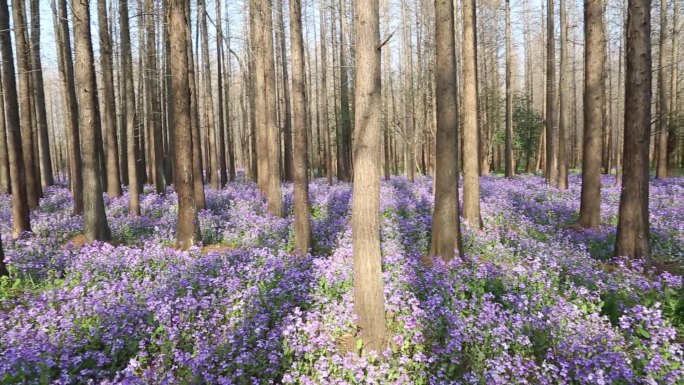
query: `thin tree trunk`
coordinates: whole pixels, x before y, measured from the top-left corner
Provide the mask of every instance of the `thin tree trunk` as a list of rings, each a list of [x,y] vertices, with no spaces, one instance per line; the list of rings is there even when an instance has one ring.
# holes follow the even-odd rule
[[[33,139],[33,115],[31,112],[31,75],[30,56],[28,39],[26,29],[25,9],[24,0],[15,0],[12,5],[16,43],[16,49],[17,55],[16,59],[18,71],[18,95],[19,105],[22,146],[26,178],[25,178],[27,198],[30,210],[36,209],[39,204],[39,183],[36,171],[35,143]]]
[[[505,106],[506,110],[505,115],[505,167],[505,176],[508,178],[514,177],[515,173],[513,154],[513,117],[512,92],[511,87],[512,67],[511,27],[510,12],[510,0],[506,0],[505,4],[506,22],[506,97]]]
[[[584,126],[581,198],[579,224],[586,228],[598,228],[600,224],[601,170],[601,135],[602,131],[604,95],[603,90],[605,71],[605,35],[604,12],[605,4],[604,0],[586,2],[584,11],[585,27],[585,67],[584,80],[585,86],[583,99],[584,109]]]
[[[206,198],[204,190],[204,171],[202,159],[201,137],[199,115],[199,108],[198,104],[199,100],[196,77],[196,70],[192,46],[191,33],[191,25],[190,2],[188,1],[185,8],[187,23],[183,24],[188,30],[185,35],[187,40],[185,45],[187,49],[188,63],[186,69],[191,72],[188,75],[190,95],[190,119],[192,134],[193,179],[194,186],[193,190],[196,208],[198,210],[202,210],[206,208]]]
[[[24,163],[19,111],[11,37],[8,5],[6,0],[0,0],[0,52],[2,56],[2,85],[5,104],[4,108],[6,128],[7,145],[12,196],[12,237],[16,239],[20,237],[22,233],[31,231],[28,200],[27,196],[25,167]]]
[[[116,109],[114,87],[112,47],[111,38],[109,32],[109,26],[105,0],[98,0],[97,7],[98,12],[99,38],[104,98],[102,123],[108,148],[107,155],[107,191],[109,196],[114,197],[118,197],[122,194],[120,178],[116,117]]]
[[[10,167],[7,143],[6,125],[5,120],[4,92],[2,84],[2,76],[0,73],[0,194],[11,194]]]
[[[629,0],[628,4],[625,85],[624,165],[615,250],[615,257],[626,256],[632,258],[643,258],[650,264],[649,227],[649,210],[648,206],[649,190],[649,173],[648,156],[650,132],[652,88],[650,0]]]
[[[346,0],[339,0],[340,36],[339,58],[340,70],[340,114],[341,124],[338,130],[338,149],[337,154],[338,176],[338,180],[349,181],[351,174],[351,140],[352,120],[349,99],[349,81],[347,57],[347,36],[349,33],[346,21]]]
[[[165,192],[164,169],[162,147],[162,118],[161,103],[159,99],[159,90],[161,89],[157,74],[156,36],[154,14],[155,16],[155,5],[154,0],[146,0],[146,31],[147,35],[146,44],[147,55],[146,59],[147,75],[145,80],[146,85],[149,109],[148,124],[151,133],[148,143],[150,155],[149,164],[152,169],[152,177],[156,194],[162,194]]]
[[[174,181],[178,197],[178,217],[176,238],[177,246],[182,249],[187,249],[199,241],[199,230],[193,178],[194,177],[193,138],[191,121],[190,90],[189,78],[191,74],[188,53],[188,32],[190,28],[186,8],[187,1],[181,0],[168,0],[169,8],[168,19],[171,60],[171,85],[173,96],[173,128],[175,151]]]
[[[476,0],[463,0],[463,20],[464,66],[463,70],[464,82],[464,121],[463,125],[464,135],[464,145],[463,149],[464,157],[463,216],[465,221],[475,228],[481,228],[480,209],[480,196],[478,162],[479,164],[478,145],[478,104],[477,81],[477,55],[476,30]]]
[[[568,189],[568,170],[567,147],[567,133],[569,126],[569,106],[568,61],[568,48],[568,25],[567,21],[565,0],[560,0],[560,29],[561,33],[560,50],[560,78],[559,93],[560,113],[558,137],[558,158],[557,163],[558,167],[557,176],[557,187],[562,190]]]
[[[657,143],[656,178],[661,179],[667,178],[668,174],[667,159],[668,137],[668,121],[669,117],[668,108],[667,86],[666,77],[666,59],[667,21],[667,15],[668,9],[667,4],[667,0],[660,0],[659,52],[658,75],[658,96],[659,94],[657,125],[658,128],[656,137]]]
[[[546,179],[549,184],[553,185],[557,185],[558,173],[557,162],[557,143],[556,132],[558,127],[556,109],[556,89],[555,68],[556,64],[555,55],[555,49],[554,4],[554,0],[547,0],[548,5],[547,10],[547,24],[546,79],[546,165]]]
[[[441,257],[446,260],[454,259],[454,249],[461,250],[458,189],[458,114],[455,51],[454,22],[454,11],[453,2],[449,0],[436,0],[435,5],[436,23],[435,27],[436,51],[436,120],[437,126],[436,147],[435,200],[430,255]]]
[[[128,8],[128,0],[120,0],[120,5],[119,9],[120,17],[120,29],[122,68],[123,86],[121,91],[124,95],[125,103],[122,107],[126,118],[125,118],[127,142],[126,153],[129,187],[129,210],[132,215],[139,216],[140,212],[139,196],[141,192],[141,182],[139,178],[137,157],[139,149],[139,139],[136,132],[136,123],[135,88],[133,78],[132,56],[131,49],[130,32]]]
[[[379,218],[380,194],[380,157],[381,123],[381,70],[379,22],[379,0],[371,0],[364,2],[356,1],[356,49],[358,54],[355,68],[357,89],[355,95],[355,125],[358,133],[354,159],[355,163],[353,181],[352,228],[354,278],[354,308],[357,315],[363,343],[362,352],[379,351],[384,346],[386,333],[385,324],[384,293],[382,275]]]
[[[294,131],[294,152],[293,156],[294,170],[294,180],[295,252],[300,255],[305,255],[311,247],[311,230],[310,207],[308,197],[308,178],[307,135],[309,128],[307,121],[307,103],[305,81],[305,70],[304,51],[302,31],[302,12],[300,0],[290,0],[290,37],[292,53],[292,77],[293,87],[292,104]]]
[[[293,162],[292,125],[291,123],[292,115],[290,103],[291,98],[290,95],[288,70],[287,68],[286,37],[284,23],[284,15],[285,11],[283,5],[283,0],[277,0],[276,9],[277,19],[276,26],[280,40],[279,49],[280,47],[280,55],[282,59],[282,92],[284,103],[284,112],[282,129],[284,149],[283,180],[288,181],[293,181]]]
[[[43,74],[40,49],[40,19],[39,0],[30,0],[31,25],[30,40],[31,45],[30,52],[31,53],[32,83],[34,101],[36,108],[36,119],[38,131],[38,141],[41,185],[44,187],[50,186],[54,184],[53,173],[51,162],[51,156],[48,137],[47,115],[45,101]]]
[[[670,99],[669,118],[670,122],[668,130],[667,157],[667,161],[668,175],[672,175],[676,166],[677,144],[677,127],[674,123],[678,113],[677,95],[678,91],[678,68],[680,61],[678,53],[678,46],[677,37],[679,32],[679,22],[678,20],[679,4],[677,0],[673,0],[673,16],[671,36],[672,53],[671,64],[670,89]]]
[[[321,130],[324,136],[326,164],[326,177],[329,185],[333,185],[333,174],[332,153],[329,120],[328,97],[327,74],[327,67],[328,63],[327,56],[327,13],[325,10],[327,0],[320,0],[320,29],[321,33],[320,44],[321,66],[320,73],[321,78],[319,92],[319,106],[321,118]]]
[[[97,132],[101,128],[93,50],[91,38],[90,17],[90,10],[87,3],[79,0],[72,0],[71,4],[73,12],[74,28],[75,64],[75,81],[78,86],[76,95],[79,107],[79,125],[82,129],[83,175],[84,187],[84,212],[83,217],[85,238],[89,242],[110,240],[111,235],[106,216],[103,199],[103,191],[100,178],[101,173],[97,150]]]

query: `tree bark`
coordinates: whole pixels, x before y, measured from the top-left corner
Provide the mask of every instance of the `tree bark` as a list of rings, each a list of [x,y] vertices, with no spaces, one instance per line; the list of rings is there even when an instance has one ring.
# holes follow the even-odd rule
[[[7,0],[0,0],[0,52],[2,56],[2,84],[5,103],[5,116],[9,166],[12,195],[12,237],[16,239],[24,232],[31,232],[28,200],[26,186],[26,176],[24,163],[19,110],[15,76],[15,72],[10,29],[9,12]]]
[[[0,194],[11,194],[10,168],[7,141],[6,126],[5,117],[4,92],[2,82],[2,74],[0,74]]]
[[[667,161],[668,175],[672,175],[676,166],[677,144],[677,128],[673,123],[678,113],[677,95],[678,91],[678,70],[679,60],[677,38],[679,31],[679,23],[678,18],[679,6],[678,1],[673,0],[673,16],[671,36],[672,55],[671,62],[670,91],[670,99],[669,118],[670,122],[668,130],[667,157]],[[684,159],[684,155],[680,158]]]
[[[510,4],[510,0],[506,0],[505,4],[506,22],[506,97],[505,106],[506,110],[505,115],[505,153],[504,151],[505,162],[504,166],[505,170],[505,176],[508,178],[512,178],[515,174],[513,155],[513,122],[512,117],[513,113],[511,84],[512,72],[512,58],[511,35]]]
[[[464,119],[463,123],[464,137],[464,145],[463,149],[464,157],[463,215],[464,220],[476,228],[481,228],[479,195],[480,195],[479,181],[478,128],[477,56],[476,27],[476,0],[463,0],[463,34],[464,48],[463,52],[464,60],[463,74],[464,78],[464,93],[463,97],[464,107]]]
[[[625,84],[624,153],[623,152],[624,165],[615,250],[615,256],[626,256],[632,258],[643,258],[650,264],[649,227],[649,210],[648,206],[649,190],[649,171],[648,158],[650,133],[652,92],[650,1],[646,0],[628,0]]]
[[[103,105],[103,117],[102,122],[106,140],[107,152],[107,191],[109,196],[114,197],[118,197],[122,195],[121,183],[119,175],[120,171],[119,167],[117,129],[116,120],[116,105],[114,89],[113,64],[112,53],[112,44],[109,32],[109,26],[106,5],[106,0],[98,0],[97,4],[99,31],[99,38],[104,98],[106,102]]]
[[[460,230],[458,188],[458,114],[455,51],[454,22],[454,9],[453,2],[449,0],[435,0],[436,23],[435,27],[436,45],[436,62],[435,66],[436,82],[436,119],[437,127],[436,146],[435,199],[430,255],[441,257],[446,260],[454,259],[454,249],[462,250]]]
[[[186,0],[168,0],[169,10],[167,14],[171,47],[171,84],[173,96],[173,130],[175,151],[174,166],[175,176],[174,174],[175,187],[178,197],[178,217],[176,238],[177,246],[181,249],[186,249],[199,242],[199,231],[197,209],[195,202],[193,160],[193,139],[191,124],[190,90],[189,77],[192,73],[189,69],[188,50],[188,32],[190,28],[186,12]]]
[[[584,81],[585,85],[583,98],[584,110],[584,125],[581,198],[579,224],[586,228],[598,228],[601,220],[600,214],[601,182],[601,136],[602,132],[604,95],[603,90],[605,71],[605,29],[604,16],[605,0],[599,0],[586,2],[584,11],[585,27],[585,62]]]
[[[321,67],[321,80],[319,92],[319,106],[321,117],[321,130],[325,138],[326,176],[329,186],[333,184],[333,173],[332,154],[329,121],[328,96],[327,77],[327,68],[328,64],[327,55],[327,13],[325,10],[327,0],[320,0],[320,24],[321,36],[320,45]]]
[[[199,100],[196,77],[196,70],[192,46],[191,31],[191,23],[190,2],[188,1],[185,6],[186,18],[187,22],[185,25],[188,30],[186,34],[186,42],[188,61],[187,70],[190,72],[188,76],[190,95],[190,117],[192,137],[193,177],[195,203],[197,210],[202,210],[206,208],[206,197],[204,189],[204,172],[202,157],[201,137],[199,115],[199,108],[198,104]]]
[[[40,19],[39,0],[30,0],[31,25],[30,38],[30,43],[32,87],[34,102],[36,109],[36,114],[39,154],[41,186],[45,187],[53,185],[54,183],[48,132],[47,117],[44,88],[43,74],[40,49]]]
[[[565,0],[560,0],[560,30],[561,34],[560,49],[560,78],[559,93],[560,113],[558,137],[558,155],[557,164],[558,168],[557,175],[557,187],[562,190],[568,189],[568,170],[567,147],[567,132],[570,124],[569,117],[569,99],[568,66],[568,25],[567,21]]]
[[[120,28],[122,71],[123,82],[122,92],[126,103],[121,107],[125,115],[125,119],[127,138],[126,157],[128,166],[129,196],[129,210],[132,215],[139,216],[140,212],[139,196],[141,192],[141,182],[139,178],[137,155],[139,147],[139,139],[136,133],[136,122],[135,89],[134,85],[129,20],[128,7],[128,0],[120,0],[120,5],[119,9],[120,17]]]
[[[150,106],[147,119],[150,132],[148,144],[150,148],[150,155],[149,164],[153,172],[151,176],[157,194],[161,194],[165,193],[164,166],[162,148],[162,118],[161,103],[159,97],[160,84],[158,79],[157,60],[156,32],[154,14],[155,16],[155,5],[154,0],[146,0],[145,4],[146,12],[146,32],[147,36],[146,43],[146,63],[147,75],[145,79],[147,95],[147,104]]]
[[[557,185],[558,174],[557,143],[557,137],[558,121],[556,111],[556,90],[555,67],[556,66],[555,53],[554,0],[547,0],[548,5],[547,10],[547,20],[546,85],[546,141],[545,174],[547,182],[552,185]]]
[[[283,175],[283,180],[288,181],[293,181],[293,159],[292,126],[291,122],[292,116],[290,101],[291,99],[289,85],[289,79],[287,67],[287,61],[286,38],[284,23],[284,13],[283,0],[277,0],[276,13],[277,11],[277,30],[281,32],[279,34],[280,42],[279,47],[282,60],[282,91],[284,103],[284,112],[282,129],[284,150]]]
[[[340,72],[340,127],[338,127],[337,172],[339,181],[349,181],[351,174],[351,140],[352,120],[349,99],[349,81],[347,57],[347,36],[349,33],[346,20],[346,0],[339,0],[340,36],[339,58]]]
[[[26,29],[26,21],[24,0],[14,0],[12,7],[15,31],[18,74],[18,91],[21,132],[23,154],[26,178],[25,178],[27,198],[30,210],[38,208],[40,192],[39,177],[36,173],[35,143],[33,139],[33,117],[31,105],[32,101],[31,94],[31,74],[30,55],[28,39]]]
[[[206,8],[206,0],[198,0],[199,26],[201,34],[202,68],[204,84],[204,93],[203,97],[206,116],[206,122],[208,141],[208,146],[207,150],[209,154],[208,158],[209,162],[207,172],[209,185],[215,190],[219,190],[220,186],[218,158],[216,129],[213,98],[211,80],[212,82],[208,42],[208,34]]]
[[[658,91],[659,99],[658,103],[657,132],[656,138],[658,147],[656,163],[656,179],[662,179],[667,178],[668,174],[667,159],[669,115],[668,110],[668,104],[666,74],[666,59],[667,21],[667,15],[668,9],[667,4],[667,0],[660,0],[659,52],[658,75]]]
[[[352,216],[352,231],[354,278],[354,306],[363,343],[362,352],[371,351],[379,351],[384,345],[386,333],[385,324],[384,295],[382,274],[379,219],[380,193],[380,151],[381,129],[381,70],[379,22],[379,0],[355,1],[356,20],[356,42],[357,58],[355,66],[356,79],[355,106],[355,125],[357,132],[354,162]]]
[[[293,166],[294,180],[295,252],[299,255],[305,255],[311,247],[311,230],[310,207],[308,197],[308,169],[307,136],[309,129],[307,122],[307,103],[305,83],[305,73],[304,50],[302,31],[302,13],[300,0],[290,0],[290,37],[292,53],[292,86],[293,90],[292,105],[294,132],[294,147]]]
[[[75,79],[77,87],[77,99],[79,106],[79,125],[82,129],[83,175],[84,187],[84,212],[83,217],[85,238],[89,242],[110,240],[111,236],[106,217],[103,199],[103,191],[100,178],[101,172],[97,149],[97,132],[100,128],[100,120],[94,59],[91,36],[89,3],[79,0],[72,0],[71,4],[73,12],[74,28],[75,66]]]

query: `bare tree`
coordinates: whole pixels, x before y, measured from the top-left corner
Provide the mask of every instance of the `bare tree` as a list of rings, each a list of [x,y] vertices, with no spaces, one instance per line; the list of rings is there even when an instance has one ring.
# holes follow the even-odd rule
[[[139,148],[139,139],[136,132],[136,122],[135,89],[134,84],[129,19],[128,8],[128,0],[120,0],[119,14],[120,18],[121,59],[122,63],[121,74],[123,78],[121,91],[125,100],[125,104],[121,107],[125,115],[125,127],[127,139],[126,156],[127,162],[129,189],[129,210],[132,215],[140,216],[140,211],[139,196],[141,192],[141,182],[139,176],[137,157],[137,153]]]
[[[329,186],[333,184],[333,169],[329,121],[328,98],[327,77],[327,68],[328,64],[327,55],[327,13],[325,10],[327,0],[320,0],[320,30],[321,36],[320,45],[321,67],[319,94],[319,106],[321,118],[321,130],[325,139],[326,175]]]
[[[292,104],[294,131],[294,153],[293,159],[294,191],[295,239],[295,251],[300,255],[305,255],[311,247],[311,230],[310,207],[308,197],[308,175],[307,136],[309,129],[306,108],[307,104],[305,80],[304,48],[302,30],[302,12],[300,0],[290,0],[290,37],[292,53],[292,77],[293,87]]]
[[[650,0],[628,0],[626,54],[624,136],[624,150],[623,155],[624,165],[615,250],[615,256],[627,256],[633,258],[643,258],[650,262],[649,230],[649,210],[648,206],[649,188],[649,148],[652,92],[650,4]]]
[[[668,8],[667,5],[667,0],[660,0],[660,13],[658,67],[658,109],[656,141],[657,150],[656,167],[656,178],[661,179],[667,178],[668,174],[667,159],[668,135],[668,118],[669,120],[666,74],[666,54],[667,28],[668,30],[667,19]]]
[[[453,0],[435,0],[436,23],[435,28],[436,39],[435,92],[437,133],[436,138],[435,179],[435,205],[434,209],[430,255],[439,256],[446,260],[451,260],[454,256],[454,249],[461,250],[458,189],[458,117],[455,51],[454,22],[454,11]]]
[[[155,16],[155,4],[154,0],[146,0],[145,4],[146,12],[146,59],[145,61],[147,73],[145,79],[147,95],[148,113],[147,119],[149,128],[151,132],[149,140],[150,154],[150,166],[152,170],[152,182],[154,183],[156,194],[163,194],[165,191],[162,133],[162,118],[161,103],[159,99],[159,92],[160,86],[157,74],[157,63],[156,32],[154,14]]]
[[[481,227],[479,196],[479,189],[478,120],[477,60],[476,27],[476,13],[475,0],[463,0],[463,33],[464,47],[463,51],[464,61],[463,73],[464,79],[464,93],[463,97],[464,109],[463,136],[464,134],[463,159],[464,187],[463,217],[465,221],[477,228]]]
[[[355,1],[356,52],[357,58],[355,65],[356,80],[355,105],[355,125],[357,132],[354,162],[352,216],[351,220],[352,230],[354,277],[354,306],[363,343],[363,351],[379,351],[384,344],[386,332],[385,325],[384,295],[382,275],[379,218],[380,192],[380,151],[381,129],[381,72],[379,18],[379,0],[369,1]]]
[[[103,105],[103,116],[102,123],[108,150],[107,153],[107,190],[109,195],[113,197],[118,197],[122,195],[118,151],[118,146],[116,116],[116,106],[113,70],[112,43],[109,31],[109,25],[106,6],[106,0],[98,0],[97,7],[98,12],[99,38],[104,99],[106,101]]]
[[[601,169],[601,136],[603,127],[603,113],[604,95],[603,91],[605,68],[605,27],[604,18],[605,0],[598,0],[586,2],[584,11],[585,27],[585,69],[584,76],[585,80],[584,97],[584,125],[581,200],[579,224],[586,228],[596,228],[600,225]]]
[[[0,194],[11,194],[10,168],[7,141],[6,131],[4,97],[4,92],[2,88],[2,74],[0,74]]]
[[[104,207],[100,165],[97,150],[97,130],[100,130],[100,119],[90,23],[90,11],[88,3],[80,0],[72,0],[71,4],[73,12],[74,26],[75,66],[75,79],[77,87],[77,99],[79,106],[79,125],[82,129],[83,176],[84,186],[84,234],[88,242],[97,241],[107,241],[112,237],[108,226]]]
[[[2,83],[5,106],[4,112],[5,116],[8,155],[12,196],[12,214],[13,226],[12,237],[17,238],[24,232],[31,231],[28,200],[27,196],[25,167],[22,155],[23,151],[22,144],[20,120],[15,75],[14,61],[10,30],[9,12],[7,0],[0,0],[0,52],[2,56]]]
[[[190,74],[187,50],[189,23],[186,12],[186,0],[168,0],[169,10],[167,14],[168,20],[169,36],[171,47],[171,84],[174,104],[172,109],[174,126],[172,130],[174,136],[175,188],[178,195],[178,216],[176,240],[178,248],[185,249],[194,245],[199,239],[199,230],[193,178],[193,139],[191,129],[190,92],[189,79]]]
[[[16,46],[18,74],[18,94],[20,110],[20,118],[22,145],[26,177],[25,179],[28,202],[30,209],[35,209],[39,206],[40,189],[40,185],[36,171],[39,167],[36,163],[36,150],[32,132],[33,130],[33,122],[31,90],[31,69],[29,45],[26,27],[25,5],[24,0],[15,0],[12,5]]]
[[[557,161],[557,136],[558,122],[556,106],[556,82],[555,69],[556,65],[555,52],[554,0],[547,0],[548,5],[547,10],[547,24],[546,79],[546,120],[545,124],[546,130],[546,141],[545,174],[547,182],[552,185],[557,185],[558,174]]]
[[[505,167],[505,175],[508,179],[515,175],[515,169],[513,155],[513,116],[512,93],[511,87],[512,67],[511,27],[510,12],[510,0],[506,0],[505,4],[506,22],[506,96],[505,107],[506,111],[505,124]]]

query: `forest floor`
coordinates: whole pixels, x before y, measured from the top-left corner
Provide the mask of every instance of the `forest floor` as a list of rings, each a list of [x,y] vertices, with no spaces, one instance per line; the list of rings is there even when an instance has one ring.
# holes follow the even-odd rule
[[[128,216],[128,196],[106,200],[107,214],[117,246],[106,244],[84,245],[77,240],[82,228],[82,218],[71,216],[72,199],[66,187],[47,188],[39,210],[32,213],[33,235],[10,241],[11,203],[8,196],[0,196],[0,228],[12,277],[0,280],[0,383],[202,384],[684,384],[684,300],[681,276],[671,273],[684,265],[684,177],[652,182],[650,203],[652,250],[660,269],[646,269],[642,263],[611,258],[620,192],[612,177],[603,178],[601,227],[598,231],[577,229],[581,179],[573,174],[568,191],[557,191],[535,176],[481,179],[483,231],[464,226],[465,258],[445,263],[437,259],[424,263],[429,243],[432,205],[432,180],[424,177],[411,184],[399,176],[381,185],[381,228],[388,340],[382,353],[358,357],[353,307],[350,213],[351,185],[329,186],[319,179],[311,184],[314,247],[312,256],[292,257],[292,186],[284,185],[287,218],[273,218],[266,214],[265,202],[253,183],[233,183],[218,192],[207,189],[207,209],[200,213],[201,233],[207,246],[183,252],[172,249],[177,211],[173,190],[160,197],[147,188],[141,200],[142,217]]]

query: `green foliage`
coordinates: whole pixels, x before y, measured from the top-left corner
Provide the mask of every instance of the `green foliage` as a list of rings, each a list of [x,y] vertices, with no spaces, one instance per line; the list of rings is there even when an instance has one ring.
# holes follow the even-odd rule
[[[516,94],[513,99],[513,112],[514,136],[514,148],[526,154],[533,154],[536,150],[543,126],[543,120],[541,115],[531,107],[530,101],[528,95]]]

